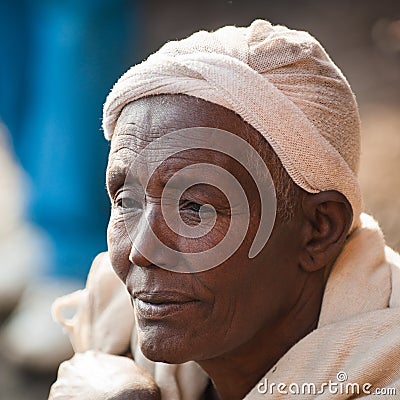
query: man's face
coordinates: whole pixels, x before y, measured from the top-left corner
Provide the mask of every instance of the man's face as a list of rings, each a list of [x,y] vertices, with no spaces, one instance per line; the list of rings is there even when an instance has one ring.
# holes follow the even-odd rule
[[[296,222],[285,226],[278,217],[268,242],[255,258],[248,257],[250,247],[260,223],[261,203],[256,184],[244,167],[233,158],[219,152],[204,149],[209,143],[202,139],[189,150],[183,145],[184,138],[175,137],[141,156],[144,148],[170,132],[193,127],[208,127],[222,129],[242,138],[244,126],[234,113],[221,107],[195,99],[167,96],[157,96],[136,101],[125,107],[120,117],[112,141],[107,176],[107,183],[112,203],[112,210],[108,231],[108,245],[113,268],[126,285],[133,299],[140,343],[143,353],[152,360],[174,363],[207,360],[245,348],[260,335],[273,329],[282,322],[299,297],[305,277],[298,265],[298,256],[302,243]],[[243,239],[234,254],[211,269],[203,270],[202,263],[209,262],[201,254],[222,242],[234,220],[238,227],[248,225]],[[198,237],[189,237],[171,229],[165,217],[173,207],[175,198],[174,187],[169,188],[168,182],[182,171],[186,189],[179,196],[179,217],[187,229],[201,227],[207,233]],[[244,190],[246,202],[238,195],[227,195],[221,188],[227,181],[224,171],[229,172]],[[194,166],[199,164],[216,166],[216,173],[203,169],[204,178]],[[199,183],[205,181],[212,178],[213,184]],[[175,154],[169,157],[172,148]],[[133,159],[136,163],[132,169]]]

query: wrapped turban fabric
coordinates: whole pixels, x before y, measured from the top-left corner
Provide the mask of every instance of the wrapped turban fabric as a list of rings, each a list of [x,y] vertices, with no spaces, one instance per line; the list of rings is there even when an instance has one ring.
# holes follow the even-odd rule
[[[360,149],[360,126],[357,105],[350,87],[344,76],[315,38],[305,32],[291,30],[282,26],[274,26],[263,20],[256,20],[247,28],[227,26],[213,32],[200,31],[183,40],[169,42],[145,61],[129,69],[116,83],[108,96],[104,106],[103,127],[106,138],[111,139],[118,118],[125,105],[144,96],[163,94],[186,94],[223,106],[237,113],[263,135],[279,157],[284,167],[295,183],[308,192],[313,193],[328,190],[336,190],[347,198],[353,208],[353,228],[359,224],[362,202],[357,177]]]

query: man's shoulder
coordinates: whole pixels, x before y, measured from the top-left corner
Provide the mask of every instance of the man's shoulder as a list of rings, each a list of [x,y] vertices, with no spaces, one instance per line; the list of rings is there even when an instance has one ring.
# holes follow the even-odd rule
[[[386,246],[385,249],[385,261],[390,268],[391,274],[391,294],[389,302],[389,306],[392,308],[400,308],[400,255],[390,247]]]

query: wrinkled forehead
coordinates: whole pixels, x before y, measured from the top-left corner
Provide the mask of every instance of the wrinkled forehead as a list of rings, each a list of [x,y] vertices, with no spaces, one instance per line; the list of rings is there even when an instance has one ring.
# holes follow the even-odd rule
[[[149,175],[155,166],[167,176],[181,168],[185,168],[190,164],[203,164],[210,164],[219,166],[237,176],[242,174],[240,165],[245,166],[245,170],[251,169],[258,163],[257,171],[262,171],[266,165],[260,165],[260,158],[257,151],[252,145],[248,143],[249,128],[239,116],[233,112],[220,106],[188,96],[167,95],[144,98],[131,103],[124,108],[120,116],[112,139],[108,169],[108,176],[118,173],[124,175],[128,172],[137,175]],[[158,168],[163,164],[165,168]]]
[[[248,135],[249,131],[253,129],[240,118],[236,113],[221,106],[200,99],[185,95],[158,95],[138,99],[124,107],[118,119],[111,144],[111,152],[127,146],[128,144],[132,144],[142,147],[151,142],[170,132],[187,128],[200,127],[210,127],[225,130],[246,139]]]

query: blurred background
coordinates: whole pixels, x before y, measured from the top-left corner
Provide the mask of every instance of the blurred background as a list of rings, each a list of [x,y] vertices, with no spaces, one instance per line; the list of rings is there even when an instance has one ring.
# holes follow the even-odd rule
[[[379,219],[389,245],[400,251],[400,2],[396,0],[298,0],[234,0],[170,1],[152,0],[35,0],[0,0],[0,194],[0,398],[5,400],[46,399],[60,360],[69,357],[71,350],[46,311],[54,297],[82,287],[93,256],[106,249],[105,233],[109,209],[104,183],[104,176],[108,147],[100,132],[101,105],[115,80],[131,65],[138,62],[160,47],[166,41],[184,37],[199,29],[215,29],[226,24],[247,25],[256,18],[264,18],[274,23],[308,31],[318,39],[347,77],[358,99],[362,121],[362,158],[360,176],[366,210]]]

